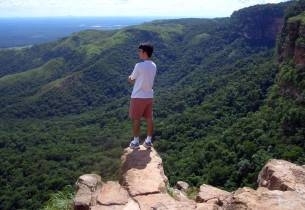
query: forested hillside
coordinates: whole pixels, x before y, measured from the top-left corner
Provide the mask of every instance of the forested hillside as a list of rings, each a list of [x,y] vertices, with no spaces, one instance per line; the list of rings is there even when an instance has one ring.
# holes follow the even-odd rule
[[[172,185],[181,178],[195,184],[203,182],[233,190],[238,186],[255,186],[257,174],[265,162],[271,158],[280,158],[301,164],[305,163],[304,142],[305,138],[304,75],[304,66],[305,62],[304,55],[304,19],[305,1],[299,1],[297,5],[290,8],[285,16],[285,22],[283,29],[278,38],[277,52],[274,57],[252,55],[247,59],[238,60],[238,67],[232,72],[234,77],[227,76],[221,81],[228,81],[225,88],[218,89],[220,92],[208,97],[199,106],[194,109],[187,110],[185,114],[173,118],[171,122],[175,125],[178,120],[178,127],[169,125],[164,132],[172,131],[159,144],[159,149],[165,153],[165,161],[166,173],[170,174]],[[168,139],[172,140],[169,144]]]
[[[0,50],[0,156],[2,161],[0,169],[0,209],[39,209],[51,194],[73,184],[79,175],[92,172],[100,174],[106,179],[115,179],[118,172],[121,153],[131,139],[131,125],[127,115],[128,111],[129,95],[132,87],[127,84],[127,78],[137,61],[137,47],[140,42],[151,41],[155,47],[153,58],[158,67],[155,89],[155,147],[162,156],[166,173],[172,184],[181,179],[196,187],[205,182],[229,190],[237,187],[255,185],[257,172],[269,157],[283,158],[304,164],[305,160],[304,143],[304,101],[299,102],[292,93],[296,93],[304,98],[304,73],[295,74],[295,64],[288,56],[283,56],[279,69],[276,51],[280,51],[288,31],[283,31],[276,48],[276,37],[282,26],[284,26],[303,10],[302,1],[263,5],[243,9],[233,13],[230,18],[160,20],[112,31],[84,31],[55,42],[18,50]],[[286,7],[295,3],[299,4],[285,14]],[[302,46],[302,38],[298,42]],[[287,94],[287,86],[291,87]]]

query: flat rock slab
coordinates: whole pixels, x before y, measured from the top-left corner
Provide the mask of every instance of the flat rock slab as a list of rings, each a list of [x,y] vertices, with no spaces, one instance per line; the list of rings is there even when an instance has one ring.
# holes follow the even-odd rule
[[[196,202],[202,203],[203,202],[207,202],[213,200],[217,203],[218,201],[221,202],[227,198],[227,197],[231,195],[231,193],[220,189],[212,186],[204,184],[200,186],[200,190],[196,198]]]
[[[127,204],[123,205],[109,205],[111,206],[103,205],[99,205],[93,206],[89,209],[92,210],[141,210],[137,202],[136,203],[133,199],[129,198]]]
[[[163,193],[156,193],[158,194],[142,195],[134,197],[134,198],[139,204],[141,210],[192,210],[196,209],[196,203],[194,202],[188,201],[190,202],[185,202],[177,201],[167,194]]]
[[[162,160],[155,150],[153,148],[147,149],[140,145],[140,149],[134,150],[128,149],[130,148],[125,149],[125,153],[122,157],[122,177],[121,184],[126,187],[129,193],[132,197],[139,195],[145,195],[149,194],[156,193],[166,192],[166,187],[168,180],[164,173],[162,162]]]
[[[97,197],[97,201],[99,204],[106,205],[124,205],[128,203],[129,197],[127,190],[122,187],[118,182],[110,181],[109,181],[104,184],[103,185]]]

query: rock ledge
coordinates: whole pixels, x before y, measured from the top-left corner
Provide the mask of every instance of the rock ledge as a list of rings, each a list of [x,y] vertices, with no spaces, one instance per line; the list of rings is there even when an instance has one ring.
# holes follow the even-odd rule
[[[78,210],[235,210],[305,210],[305,168],[291,163],[287,161],[272,159],[268,161],[259,174],[258,179],[259,188],[255,190],[247,187],[238,189],[233,192],[228,192],[205,184],[201,185],[200,190],[195,200],[189,199],[186,195],[188,184],[181,181],[177,184],[177,189],[171,189],[171,196],[168,192],[168,180],[164,173],[162,162],[161,158],[153,148],[148,150],[141,146],[139,150],[133,150],[126,148],[122,156],[121,179],[118,181],[110,181],[103,183],[100,176],[95,174],[87,174],[80,176],[76,183],[77,189],[76,195],[74,199],[74,209]]]

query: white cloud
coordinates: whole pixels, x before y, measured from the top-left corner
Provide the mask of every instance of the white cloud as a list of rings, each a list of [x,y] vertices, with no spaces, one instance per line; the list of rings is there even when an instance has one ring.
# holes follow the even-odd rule
[[[176,16],[199,17],[213,17],[228,16],[235,10],[252,5],[260,3],[277,3],[282,1],[280,0],[199,0],[155,0],[151,1],[145,0],[63,0],[0,0],[0,16],[65,16],[69,15],[78,16]]]

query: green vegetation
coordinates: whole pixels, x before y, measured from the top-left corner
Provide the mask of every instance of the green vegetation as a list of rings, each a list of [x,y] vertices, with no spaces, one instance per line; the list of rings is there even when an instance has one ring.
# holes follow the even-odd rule
[[[251,7],[234,13],[231,18],[160,20],[138,26],[129,27],[116,31],[86,31],[74,34],[70,37],[55,42],[24,49],[0,51],[0,156],[1,160],[0,175],[0,209],[57,209],[62,200],[69,202],[71,190],[67,193],[65,186],[73,184],[80,175],[87,173],[99,173],[105,180],[118,179],[121,152],[128,144],[131,137],[131,124],[128,118],[129,97],[131,89],[126,80],[137,60],[137,45],[143,41],[151,41],[155,46],[154,60],[158,66],[155,90],[155,147],[162,157],[166,174],[169,178],[171,186],[179,180],[187,181],[192,187],[188,195],[193,196],[197,187],[204,183],[231,190],[241,186],[255,186],[258,172],[269,158],[282,158],[301,164],[305,163],[304,139],[305,135],[304,83],[304,69],[295,65],[289,60],[284,60],[280,66],[276,64],[275,45],[276,33],[272,39],[270,35],[257,36],[257,29],[264,31],[272,26],[272,19],[276,19],[284,16],[284,10],[290,3]],[[265,15],[253,16],[257,11]]]
[[[73,205],[72,200],[74,195],[73,193],[74,189],[70,186],[68,186],[64,188],[63,191],[52,194],[50,200],[45,204],[43,209],[41,210],[68,210],[72,209]]]
[[[302,13],[302,14],[295,16],[292,17],[288,19],[288,23],[294,22],[298,22],[299,21],[303,24],[305,24],[305,13]]]

